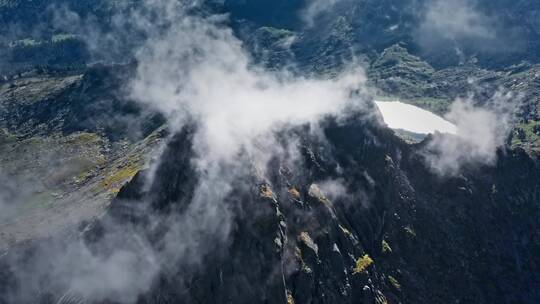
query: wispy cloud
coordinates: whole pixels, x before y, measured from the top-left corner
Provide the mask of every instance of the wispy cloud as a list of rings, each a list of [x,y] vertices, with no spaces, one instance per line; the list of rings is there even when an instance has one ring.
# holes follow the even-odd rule
[[[105,222],[109,227],[100,239],[89,244],[76,240],[61,245],[45,244],[38,249],[38,255],[30,264],[26,261],[12,261],[11,268],[19,282],[28,282],[11,295],[23,300],[37,290],[48,289],[56,296],[70,292],[92,302],[113,299],[126,303],[134,302],[140,294],[148,290],[159,271],[180,264],[196,268],[204,256],[229,239],[235,216],[225,201],[234,197],[233,189],[255,168],[259,170],[261,180],[265,180],[264,171],[270,159],[281,156],[294,159],[297,148],[291,139],[292,146],[282,146],[274,132],[284,127],[316,123],[327,115],[340,115],[356,101],[358,91],[364,89],[365,78],[362,69],[353,67],[332,78],[308,78],[294,75],[286,71],[268,71],[254,65],[242,43],[225,24],[226,16],[203,16],[187,13],[198,3],[190,1],[146,0],[140,9],[114,17],[118,24],[129,23],[146,37],[135,53],[138,66],[135,77],[125,86],[130,97],[140,103],[163,113],[167,118],[173,135],[188,125],[196,125],[193,141],[194,158],[189,162],[195,169],[193,179],[197,181],[194,192],[182,213],[162,216],[147,210],[152,223],[166,227],[160,249],[150,242],[144,232],[123,223]],[[116,47],[98,31],[90,33],[88,39],[95,42],[95,50],[102,51],[108,46]],[[64,13],[82,29],[86,23],[69,12]],[[107,33],[107,37],[126,34],[122,29],[119,33]],[[158,174],[147,182],[161,182]]]
[[[515,50],[522,45],[521,37],[516,29],[504,25],[498,16],[490,15],[480,9],[475,0],[460,0],[452,1],[434,0],[427,2],[420,25],[415,34],[417,40],[425,49],[436,49],[452,47],[463,48],[469,48],[494,53],[506,51]]]
[[[313,27],[317,18],[324,12],[332,10],[337,3],[344,1],[345,0],[312,0],[307,2],[306,6],[301,11],[300,15],[305,24],[308,28]]]
[[[436,134],[428,144],[424,153],[427,162],[436,173],[443,175],[450,175],[459,173],[464,166],[468,166],[481,164],[488,165],[494,164],[497,159],[497,150],[504,145],[512,128],[512,124],[519,106],[519,97],[514,94],[497,92],[485,107],[473,106],[473,99],[459,99],[454,102],[445,117],[456,125],[457,129],[456,135],[450,135]]]

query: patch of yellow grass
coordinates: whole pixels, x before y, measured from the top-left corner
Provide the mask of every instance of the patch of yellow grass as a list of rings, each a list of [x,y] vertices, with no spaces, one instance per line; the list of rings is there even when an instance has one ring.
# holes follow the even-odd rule
[[[355,268],[353,273],[356,274],[365,272],[368,267],[374,263],[373,259],[367,254],[364,255],[364,256],[357,259]]]
[[[111,175],[106,178],[101,182],[101,186],[109,189],[118,188],[118,186],[126,182],[131,179],[136,175],[140,168],[137,164],[130,164],[115,172]]]
[[[274,198],[274,194],[272,190],[269,185],[265,184],[264,184],[260,186],[260,196],[264,198],[270,198],[270,199]]]
[[[401,290],[401,285],[397,280],[397,279],[392,276],[388,276],[388,280],[393,287],[399,291]]]
[[[293,297],[291,293],[289,292],[287,292],[287,304],[295,304],[295,302]]]

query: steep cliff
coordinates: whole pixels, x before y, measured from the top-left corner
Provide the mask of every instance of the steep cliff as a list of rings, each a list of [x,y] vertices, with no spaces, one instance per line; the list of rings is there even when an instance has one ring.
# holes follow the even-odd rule
[[[301,140],[302,158],[293,167],[287,159],[271,160],[265,178],[253,170],[234,182],[223,203],[233,215],[229,238],[219,240],[211,235],[201,243],[213,250],[201,249],[199,260],[195,265],[180,259],[160,272],[159,277],[139,299],[141,303],[410,303],[536,303],[540,298],[538,282],[539,216],[538,200],[540,171],[537,163],[521,150],[500,151],[500,162],[494,167],[470,167],[459,176],[443,177],[433,174],[426,166],[419,151],[425,143],[414,146],[406,145],[389,130],[356,116],[343,124],[328,120],[324,128],[327,141],[315,140],[306,129],[292,130]],[[169,220],[188,211],[193,201],[197,174],[191,163],[191,129],[187,128],[170,140],[152,184],[145,186],[147,172],[142,172],[122,189],[109,211],[109,216],[140,229],[151,244],[158,248],[171,240]],[[93,243],[108,231],[99,223],[88,234]],[[339,183],[341,191],[332,191],[331,182]]]

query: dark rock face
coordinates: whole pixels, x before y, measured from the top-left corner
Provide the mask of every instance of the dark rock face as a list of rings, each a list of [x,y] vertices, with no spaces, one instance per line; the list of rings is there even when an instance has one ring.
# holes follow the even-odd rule
[[[520,150],[501,152],[496,167],[468,168],[458,177],[440,177],[432,174],[416,151],[420,146],[408,146],[386,129],[382,129],[369,122],[353,119],[342,125],[328,120],[325,129],[328,142],[322,143],[299,131],[302,142],[302,165],[294,168],[288,167],[285,160],[270,161],[267,179],[250,174],[238,180],[224,202],[234,215],[230,236],[210,251],[201,253],[201,263],[194,267],[181,262],[160,272],[150,289],[139,296],[139,303],[448,303],[537,303],[540,299],[538,252],[540,173],[537,163]],[[191,203],[197,180],[197,173],[192,166],[192,130],[187,128],[171,139],[151,186],[145,185],[143,172],[121,190],[117,200],[111,207],[108,215],[143,228],[151,243],[158,247],[167,228],[148,225],[148,209],[139,206],[146,203],[162,217],[184,213]],[[86,234],[90,243],[106,234],[97,225]],[[330,180],[340,182],[344,188],[338,196],[325,186]]]
[[[390,131],[364,119],[356,118],[339,124],[330,120],[325,123],[326,143],[312,138],[302,129],[293,131],[301,140],[301,165],[291,166],[286,158],[269,161],[266,178],[250,172],[236,180],[222,203],[232,214],[229,232],[226,239],[217,240],[212,234],[203,234],[195,253],[200,253],[199,263],[187,263],[182,255],[165,266],[138,297],[140,303],[401,303],[537,303],[540,297],[538,252],[540,173],[537,163],[521,150],[500,152],[498,166],[469,168],[457,177],[440,177],[432,174],[417,152],[421,145],[411,146],[404,143]],[[82,235],[90,248],[110,233],[124,231],[126,238],[115,246],[128,248],[135,238],[129,236],[135,231],[158,251],[172,240],[167,233],[176,216],[185,214],[192,203],[200,172],[193,167],[193,127],[189,127],[171,138],[151,183],[146,182],[149,172],[141,172],[123,188],[103,219],[89,226]],[[41,285],[21,298],[13,297],[13,291],[24,290],[24,283],[16,280],[9,263],[15,257],[28,265],[41,254],[38,245],[25,245],[1,258],[1,303],[18,302],[12,299],[39,299],[47,303],[81,296],[69,294],[47,271],[37,273]],[[338,182],[342,188],[332,192],[331,182]],[[121,226],[109,226],[110,218]]]
[[[35,73],[33,77],[22,78],[0,86],[0,127],[4,128],[13,133],[27,136],[46,135],[57,133],[69,134],[80,131],[89,131],[103,134],[114,141],[126,138],[133,140],[143,138],[165,122],[161,116],[144,109],[140,105],[126,97],[122,89],[126,79],[133,74],[134,65],[121,65],[110,67],[97,65],[86,70],[81,74],[71,75],[63,73],[56,75]]]

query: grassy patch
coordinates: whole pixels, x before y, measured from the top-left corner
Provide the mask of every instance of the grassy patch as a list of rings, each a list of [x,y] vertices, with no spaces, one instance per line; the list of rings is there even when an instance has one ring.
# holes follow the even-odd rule
[[[363,273],[367,270],[368,267],[374,263],[373,259],[367,254],[364,255],[364,256],[357,259],[356,264],[356,265],[353,272],[354,274]]]
[[[93,171],[89,170],[85,171],[84,171],[77,175],[78,176],[73,177],[73,182],[76,184],[80,184],[86,181],[93,176]]]
[[[264,184],[260,186],[260,196],[264,198],[270,198],[270,199],[274,198],[274,194],[272,190],[269,185],[265,184]]]
[[[0,144],[5,144],[14,143],[17,141],[17,137],[16,136],[9,133],[6,130],[0,129]]]
[[[398,283],[397,279],[392,276],[388,276],[388,280],[391,285],[397,290],[399,291],[401,290],[401,286],[399,282]]]
[[[419,107],[430,111],[434,113],[442,116],[444,113],[448,112],[448,109],[451,104],[451,101],[445,99],[431,98],[422,98],[420,99],[412,100],[408,100],[404,101],[404,102],[412,104]]]
[[[69,136],[67,143],[81,146],[90,145],[100,144],[103,143],[103,139],[97,134],[93,133],[89,133],[83,132],[84,133],[79,133]]]
[[[101,186],[108,189],[118,189],[120,185],[128,181],[134,177],[140,169],[140,166],[136,163],[131,163],[116,171],[111,175],[106,178],[101,182]]]
[[[287,304],[295,304],[294,298],[293,297],[290,291],[287,291]]]
[[[527,122],[518,124],[514,130],[514,132],[511,143],[513,147],[520,146],[527,143],[540,143],[540,121],[529,121]]]

